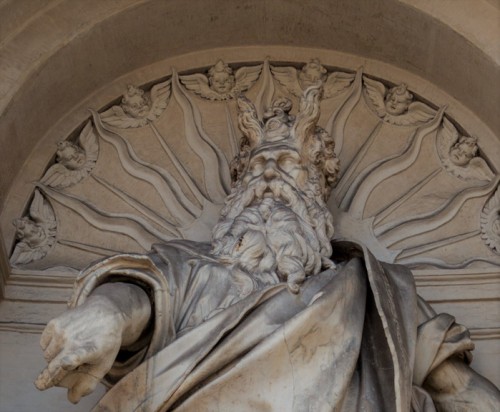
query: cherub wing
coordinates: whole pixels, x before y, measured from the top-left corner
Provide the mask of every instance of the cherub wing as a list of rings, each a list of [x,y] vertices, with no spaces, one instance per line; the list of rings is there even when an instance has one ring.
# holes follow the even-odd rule
[[[32,248],[23,242],[19,242],[16,246],[10,259],[10,262],[14,265],[23,265],[42,258],[46,255],[46,248]]]
[[[111,108],[104,112],[100,114],[101,120],[105,123],[112,126],[124,129],[127,128],[134,128],[143,126],[148,123],[146,118],[140,118],[140,119],[132,117],[126,114],[123,109],[119,106],[112,106]]]
[[[439,156],[442,161],[449,160],[449,153],[452,146],[459,138],[459,133],[453,125],[448,119],[444,118],[442,125],[437,135],[436,142],[436,148]]]
[[[240,129],[248,140],[250,147],[253,148],[257,146],[264,138],[263,126],[257,115],[257,110],[251,101],[243,95],[237,96],[238,114],[238,124]]]
[[[491,181],[495,176],[493,172],[482,157],[473,157],[466,166],[459,166],[453,163],[450,158],[450,151],[453,145],[458,141],[460,136],[454,125],[450,121],[445,118],[442,126],[437,134],[436,145],[437,151],[444,167],[450,174],[459,178],[467,180],[472,180]]]
[[[164,110],[167,106],[170,95],[171,89],[171,81],[170,79],[152,87],[150,94],[151,98],[151,109],[148,118],[152,120],[156,119]]]
[[[471,179],[485,181],[490,181],[494,178],[494,174],[485,161],[485,160],[480,157],[474,157],[464,169],[466,169],[462,173],[462,177],[468,180]]]
[[[323,89],[323,98],[327,99],[328,98],[333,97],[339,94],[348,88],[351,84],[355,77],[355,75],[350,73],[338,72],[332,72],[328,77],[324,84]]]
[[[428,106],[420,102],[414,102],[409,105],[408,110],[406,113],[397,116],[388,114],[384,117],[384,120],[391,124],[403,126],[415,125],[419,125],[427,122],[434,118],[436,111],[432,109]]]
[[[34,198],[31,204],[30,209],[30,216],[34,222],[46,225],[51,226],[55,224],[55,216],[53,211],[48,202],[44,198],[38,190],[35,190],[34,194]]]
[[[271,71],[273,75],[279,83],[285,87],[288,91],[298,97],[302,96],[303,91],[298,80],[297,70],[293,67],[275,67],[271,66]]]
[[[232,92],[233,95],[238,95],[243,92],[249,89],[258,79],[260,75],[262,69],[262,65],[258,65],[256,66],[246,67],[242,67],[235,72],[235,80],[236,84]]]
[[[182,83],[187,89],[207,99],[212,100],[223,100],[225,97],[213,90],[209,87],[208,78],[202,74],[198,73],[190,75],[180,76],[179,77]]]
[[[92,161],[92,167],[97,159],[99,150],[98,141],[97,137],[92,126],[90,120],[85,126],[79,136],[78,142],[85,152],[86,158],[86,162],[85,169]]]
[[[384,85],[380,82],[371,79],[364,76],[363,78],[365,87],[365,94],[367,98],[368,105],[374,110],[379,117],[384,117],[386,113],[384,99],[386,93],[386,89]]]
[[[77,171],[70,170],[60,163],[56,163],[49,168],[40,181],[42,183],[48,186],[56,188],[65,188],[70,186],[75,183],[77,183],[78,179],[75,173]]]

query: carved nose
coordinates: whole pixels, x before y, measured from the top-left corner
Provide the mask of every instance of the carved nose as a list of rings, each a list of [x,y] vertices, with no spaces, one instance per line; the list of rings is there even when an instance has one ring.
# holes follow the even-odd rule
[[[270,180],[274,179],[277,175],[276,168],[276,164],[274,160],[268,160],[266,163],[266,167],[264,171],[263,176],[265,180]]]

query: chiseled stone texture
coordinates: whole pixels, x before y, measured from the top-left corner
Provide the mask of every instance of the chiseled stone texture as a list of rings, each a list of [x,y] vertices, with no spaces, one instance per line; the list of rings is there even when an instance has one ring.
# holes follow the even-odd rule
[[[486,154],[495,171],[500,170],[500,118],[496,115],[500,97],[499,88],[491,85],[499,77],[498,54],[498,4],[494,1],[445,1],[441,2],[381,0],[377,1],[300,1],[168,1],[137,0],[87,1],[4,1],[0,7],[0,231],[4,241],[0,248],[0,284],[5,291],[0,306],[1,359],[0,398],[7,409],[28,410],[35,404],[43,410],[70,410],[63,393],[42,395],[36,392],[32,382],[43,362],[36,343],[43,324],[63,310],[76,271],[52,270],[48,273],[11,270],[9,261],[17,241],[12,220],[29,211],[33,185],[51,165],[64,164],[64,154],[55,162],[57,143],[66,138],[88,119],[87,107],[102,108],[122,95],[125,84],[148,85],[171,74],[170,68],[175,67],[179,73],[212,66],[220,58],[230,65],[235,62],[262,62],[267,55],[276,61],[305,63],[316,57],[329,67],[343,67],[355,70],[361,66],[375,78],[408,84],[417,97],[422,97],[438,106],[448,104],[447,113],[465,129],[479,137],[480,155]],[[498,365],[499,348],[498,339],[498,269],[436,271],[423,269],[414,272],[420,293],[439,310],[454,314],[459,322],[471,327],[476,346],[473,366],[498,384],[500,380]],[[87,168],[77,168],[68,181],[87,177]],[[20,359],[34,368],[2,367]],[[470,214],[463,219],[464,225],[475,224],[478,216]],[[73,410],[88,410],[92,401],[83,408],[79,405]],[[111,236],[102,243],[112,246]],[[81,148],[75,134],[71,140]]]

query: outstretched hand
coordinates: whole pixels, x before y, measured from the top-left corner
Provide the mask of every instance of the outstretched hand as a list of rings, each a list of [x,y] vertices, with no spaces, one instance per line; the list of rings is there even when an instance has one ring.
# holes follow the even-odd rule
[[[66,387],[68,391],[68,399],[75,404],[84,396],[92,392],[104,376],[110,369],[122,344],[122,334],[125,322],[123,314],[101,296],[97,296],[88,300],[84,305],[68,311],[49,322],[42,335],[40,343],[44,353],[44,358],[49,363],[39,376],[35,383],[37,389],[44,390],[54,386]]]
[[[147,294],[138,286],[131,284],[118,282],[99,286],[81,306],[71,309],[49,322],[42,335],[40,342],[48,365],[37,378],[35,384],[38,389],[44,390],[54,386],[66,387],[68,391],[68,399],[75,404],[84,396],[92,392],[111,368],[121,347],[132,344],[139,338],[149,322],[151,311],[151,306]]]

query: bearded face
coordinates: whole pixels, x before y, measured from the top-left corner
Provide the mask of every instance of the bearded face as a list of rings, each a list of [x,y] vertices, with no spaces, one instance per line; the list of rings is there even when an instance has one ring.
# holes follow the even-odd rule
[[[293,292],[297,292],[300,285],[307,276],[318,273],[323,266],[328,266],[331,262],[327,259],[331,253],[329,240],[333,232],[330,215],[325,206],[318,203],[315,196],[310,198],[311,193],[309,169],[305,166],[298,149],[282,143],[259,147],[251,153],[246,172],[242,178],[240,185],[235,188],[227,201],[220,220],[213,233],[213,253],[223,261],[237,266],[265,284],[286,281]]]
[[[213,231],[212,252],[223,263],[247,272],[260,287],[286,280],[291,291],[297,293],[301,284],[307,276],[315,275],[323,268],[334,266],[329,259],[331,252],[330,240],[333,235],[333,219],[325,204],[337,166],[331,163],[335,159],[333,141],[324,130],[318,127],[320,83],[306,90],[300,104],[301,111],[295,116],[290,114],[292,106],[290,100],[278,99],[265,111],[263,121],[258,118],[256,109],[250,101],[242,96],[238,98],[238,124],[244,135],[241,153],[236,158],[240,167],[233,166],[235,184],[222,209],[220,219]]]

